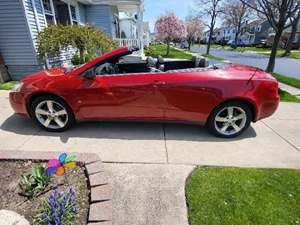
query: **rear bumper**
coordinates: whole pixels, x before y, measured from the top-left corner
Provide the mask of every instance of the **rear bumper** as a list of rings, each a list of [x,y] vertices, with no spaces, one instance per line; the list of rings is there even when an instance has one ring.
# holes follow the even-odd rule
[[[13,109],[17,114],[27,117],[29,117],[29,115],[27,111],[26,102],[25,98],[23,93],[19,92],[10,92],[9,94],[9,98],[10,104]]]
[[[260,106],[258,110],[256,121],[270,116],[274,114],[278,107],[279,106],[280,98],[279,96],[276,96],[272,99],[264,100],[260,105]]]

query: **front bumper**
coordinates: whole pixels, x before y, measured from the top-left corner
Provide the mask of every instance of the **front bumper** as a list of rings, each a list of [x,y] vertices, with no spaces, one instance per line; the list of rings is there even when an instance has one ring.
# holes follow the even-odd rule
[[[24,94],[20,92],[13,92],[13,91],[9,93],[9,98],[10,104],[13,109],[17,114],[27,117],[29,117],[29,115],[27,111],[26,102],[26,100]]]

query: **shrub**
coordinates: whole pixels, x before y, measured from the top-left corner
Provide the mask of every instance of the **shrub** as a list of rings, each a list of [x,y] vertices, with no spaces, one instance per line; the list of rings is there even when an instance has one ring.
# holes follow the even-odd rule
[[[60,193],[56,190],[51,194],[47,201],[43,205],[41,210],[35,218],[34,224],[39,225],[47,225],[51,224],[56,225],[73,225],[77,214],[79,210],[77,206],[76,195],[75,190],[71,188],[67,193],[61,192]]]
[[[153,56],[154,55],[154,51],[153,46],[148,46],[150,47],[145,47],[145,50],[144,51],[146,56]]]
[[[80,63],[84,63],[84,56],[87,52],[90,54],[94,54],[99,51],[103,53],[113,49],[117,46],[115,42],[103,32],[95,27],[87,25],[86,26],[74,25],[52,25],[39,32],[37,39],[37,49],[39,54],[41,58],[45,58],[48,55],[55,56],[59,55],[62,50],[66,50],[70,46],[78,50],[79,54]]]
[[[32,169],[32,173],[28,175],[23,175],[21,178],[20,184],[21,192],[20,194],[30,198],[37,196],[40,193],[45,190],[49,183],[51,178],[45,172],[45,165],[43,164],[37,164],[39,165],[34,165]]]

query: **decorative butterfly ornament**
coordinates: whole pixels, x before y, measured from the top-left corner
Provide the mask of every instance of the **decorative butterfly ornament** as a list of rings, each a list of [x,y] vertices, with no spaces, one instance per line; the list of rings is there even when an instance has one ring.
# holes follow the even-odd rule
[[[65,169],[72,169],[76,167],[76,163],[75,161],[76,157],[71,155],[68,156],[66,153],[62,153],[59,157],[58,159],[52,159],[48,161],[48,166],[46,170],[46,174],[50,176],[54,174],[58,176],[62,176],[65,172]]]

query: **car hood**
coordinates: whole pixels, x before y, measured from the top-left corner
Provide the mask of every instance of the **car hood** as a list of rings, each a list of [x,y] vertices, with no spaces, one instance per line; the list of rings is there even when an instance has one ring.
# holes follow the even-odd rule
[[[26,76],[22,80],[22,82],[27,82],[35,80],[38,80],[48,78],[56,76],[66,76],[66,74],[64,73],[66,70],[66,68],[51,68],[53,69],[46,70],[42,70]]]

